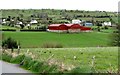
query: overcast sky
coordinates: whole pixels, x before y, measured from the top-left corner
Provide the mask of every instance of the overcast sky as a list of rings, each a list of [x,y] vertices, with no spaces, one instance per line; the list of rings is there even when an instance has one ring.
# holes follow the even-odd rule
[[[108,11],[118,11],[118,4],[119,0],[0,0],[0,9],[40,9],[44,8],[43,9],[47,8],[54,9],[63,9],[74,10],[78,9],[79,10],[90,10],[95,11],[93,10]]]

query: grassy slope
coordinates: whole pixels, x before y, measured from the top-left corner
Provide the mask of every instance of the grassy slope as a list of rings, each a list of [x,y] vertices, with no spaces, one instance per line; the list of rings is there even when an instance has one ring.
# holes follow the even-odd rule
[[[100,45],[101,46],[108,46],[109,40],[110,42],[109,35],[108,33],[103,33],[95,32],[87,33],[71,34],[61,34],[57,33],[41,32],[3,32],[3,39],[8,38],[6,37],[11,37],[20,42],[22,47],[40,47],[44,44],[42,43],[48,43],[50,42],[55,43],[59,43],[63,45],[65,47],[86,47],[91,46],[89,47],[93,46],[92,47]]]
[[[118,48],[116,47],[99,47],[101,48],[93,47],[87,47],[85,48],[45,48],[47,49],[42,48],[38,48],[34,49],[34,48],[29,49],[29,52],[32,52],[35,56],[34,60],[35,59],[42,61],[47,61],[47,59],[51,57],[54,53],[54,56],[50,59],[52,60],[56,60],[57,64],[59,64],[63,62],[64,63],[66,68],[74,66],[75,67],[81,67],[83,69],[82,67],[86,67],[85,71],[86,69],[87,71],[87,69],[92,67],[93,56],[95,56],[94,63],[94,67],[97,72],[99,71],[100,72],[106,72],[111,70],[111,72],[117,72],[118,60]],[[26,53],[28,49],[22,49],[22,53]],[[76,60],[74,60],[74,56],[76,56]]]
[[[33,14],[43,13],[47,13],[49,17],[51,17],[53,19],[59,19],[63,20],[59,17],[63,16],[59,14],[63,12],[60,10],[48,10],[50,9],[46,10],[33,10],[29,9],[31,10],[2,10],[2,17],[8,17],[9,15],[12,16],[17,17],[21,15],[19,14],[23,14],[23,17],[21,18],[27,19]],[[72,11],[74,12],[67,11],[65,13],[70,15],[68,16],[81,15],[86,15],[97,16],[95,15],[99,16],[103,16],[101,15],[106,16],[106,13],[104,12],[93,11],[85,12],[87,11],[82,12],[78,12]],[[109,18],[94,18],[95,22],[96,20],[101,21],[109,21]],[[80,17],[77,19],[88,20],[92,20],[92,18],[91,17],[87,18]],[[112,12],[107,12],[108,14],[113,15],[113,20],[114,18],[114,13]],[[115,18],[117,18],[116,16]]]

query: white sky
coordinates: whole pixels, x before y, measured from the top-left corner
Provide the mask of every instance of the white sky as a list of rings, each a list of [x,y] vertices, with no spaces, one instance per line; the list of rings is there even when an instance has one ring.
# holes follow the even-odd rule
[[[0,0],[0,9],[43,9],[41,8],[45,9],[43,8],[58,9],[63,9],[74,10],[78,9],[79,10],[91,10],[95,11],[93,10],[108,11],[118,11],[118,4],[119,0]]]

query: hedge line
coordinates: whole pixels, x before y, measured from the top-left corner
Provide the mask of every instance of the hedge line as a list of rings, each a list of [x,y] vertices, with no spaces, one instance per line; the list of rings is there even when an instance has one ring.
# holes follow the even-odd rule
[[[33,29],[27,30],[29,29],[22,29],[19,31],[46,31],[45,29],[37,30]]]
[[[47,31],[44,29],[37,30],[33,29],[29,29],[31,30],[25,29],[20,29],[20,31]],[[0,31],[18,31],[15,29],[0,29]]]

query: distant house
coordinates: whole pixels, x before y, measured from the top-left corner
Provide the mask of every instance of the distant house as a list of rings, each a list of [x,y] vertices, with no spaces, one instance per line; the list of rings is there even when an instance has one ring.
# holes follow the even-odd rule
[[[72,20],[72,24],[79,24],[83,21],[78,20]]]
[[[36,20],[32,20],[31,19],[30,24],[37,24],[39,22]]]
[[[93,26],[93,23],[87,22],[83,24],[85,25],[83,26],[91,27],[89,26]]]
[[[6,24],[6,19],[2,19],[2,24]]]
[[[110,22],[106,22],[102,23],[102,26],[112,26],[112,23]]]
[[[24,23],[22,22],[17,22],[17,25],[22,25]]]
[[[89,27],[82,26],[79,24],[51,24],[50,26],[49,24],[47,31],[52,32],[70,32],[68,33],[81,32],[81,31],[84,32],[91,31],[91,28]]]

